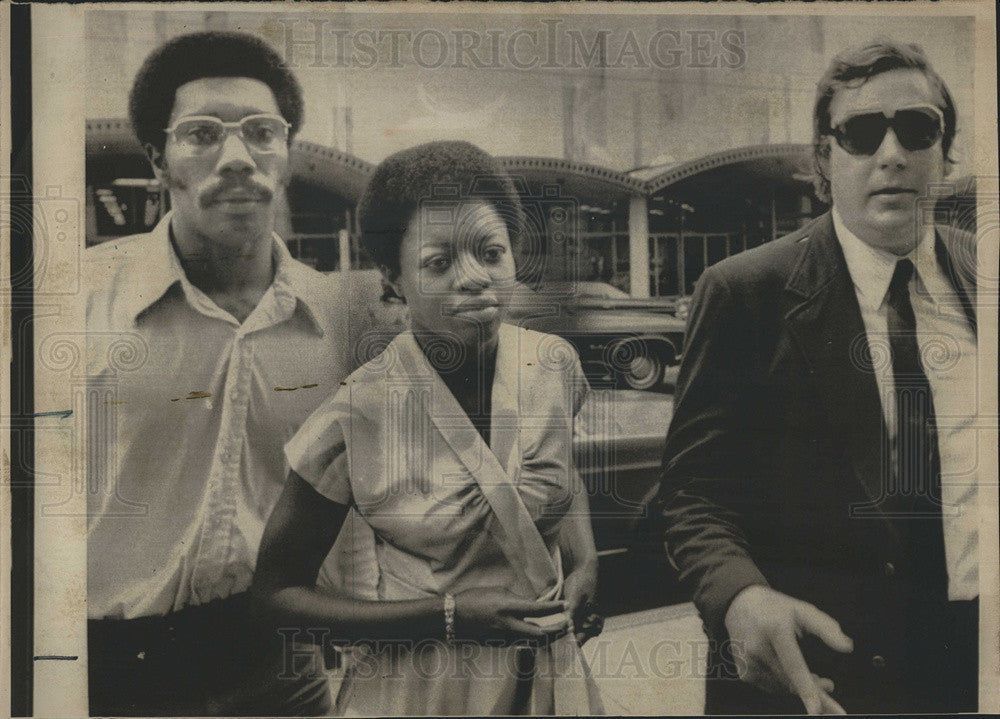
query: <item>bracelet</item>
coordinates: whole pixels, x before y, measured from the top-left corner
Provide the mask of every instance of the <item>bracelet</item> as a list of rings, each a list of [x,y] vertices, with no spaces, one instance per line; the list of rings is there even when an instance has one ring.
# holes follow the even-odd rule
[[[449,593],[445,593],[444,598],[444,610],[445,632],[445,638],[448,645],[455,645],[455,600],[453,595]]]

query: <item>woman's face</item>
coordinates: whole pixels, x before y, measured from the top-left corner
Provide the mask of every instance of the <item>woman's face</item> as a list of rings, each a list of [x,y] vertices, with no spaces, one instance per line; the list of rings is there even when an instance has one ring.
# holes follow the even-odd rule
[[[412,217],[402,240],[400,251],[400,273],[392,284],[396,292],[404,298],[410,310],[411,329],[416,333],[430,333],[449,343],[458,343],[467,349],[494,344],[499,327],[505,316],[515,282],[515,265],[507,227],[492,205],[484,201],[471,201],[452,205],[422,206]]]

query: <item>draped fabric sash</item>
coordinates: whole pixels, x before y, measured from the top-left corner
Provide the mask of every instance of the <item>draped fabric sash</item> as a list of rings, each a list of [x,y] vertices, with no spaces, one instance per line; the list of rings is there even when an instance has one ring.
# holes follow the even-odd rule
[[[521,464],[521,455],[517,386],[519,328],[502,324],[492,396],[491,447],[487,446],[441,378],[436,377],[430,418],[440,434],[466,467],[481,491],[495,518],[493,535],[516,573],[539,600],[552,600],[561,596],[563,587],[562,563],[558,547],[553,558],[516,487]],[[536,651],[535,682],[541,684],[552,683],[553,707],[534,706],[534,711],[567,715],[604,713],[598,690],[574,637],[571,633]],[[410,332],[400,336],[399,358],[404,372],[412,376],[437,376]],[[544,686],[536,686],[536,703],[550,692],[539,691]]]

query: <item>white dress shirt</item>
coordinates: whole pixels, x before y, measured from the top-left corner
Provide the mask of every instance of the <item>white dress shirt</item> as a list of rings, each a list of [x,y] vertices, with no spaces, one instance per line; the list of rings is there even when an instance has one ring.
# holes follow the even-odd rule
[[[972,599],[978,596],[978,483],[980,479],[977,458],[979,399],[977,390],[978,360],[977,340],[950,281],[938,263],[935,251],[935,230],[927,227],[917,246],[908,256],[916,269],[908,287],[916,321],[917,339],[924,371],[930,384],[935,409],[942,474],[943,528],[950,600]],[[883,411],[893,453],[896,445],[896,403],[887,324],[887,291],[899,256],[870,246],[848,231],[835,208],[832,213],[834,225],[856,292],[872,356]]]
[[[282,448],[305,419],[348,373],[350,356],[347,337],[348,307],[340,300],[341,283],[294,260],[279,237],[273,236],[274,280],[242,325],[189,281],[169,240],[169,214],[150,233],[106,242],[86,252],[88,365],[87,390],[88,617],[126,618],[162,614],[248,589],[264,524],[283,487],[287,469]]]

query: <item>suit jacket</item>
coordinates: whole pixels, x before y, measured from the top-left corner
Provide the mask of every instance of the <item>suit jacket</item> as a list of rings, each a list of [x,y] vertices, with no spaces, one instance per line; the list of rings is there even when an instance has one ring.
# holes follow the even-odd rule
[[[764,584],[813,604],[837,619],[856,645],[851,655],[839,655],[807,637],[802,647],[812,671],[835,680],[837,697],[848,711],[902,711],[916,656],[931,650],[931,637],[914,630],[933,623],[947,600],[946,582],[930,591],[914,591],[909,569],[919,558],[908,556],[897,523],[878,508],[884,467],[884,423],[874,372],[866,364],[868,345],[857,298],[829,213],[795,233],[714,265],[704,273],[696,290],[664,458],[662,505],[668,550],[684,581],[690,584],[711,643],[707,692],[708,712],[802,712],[801,702],[776,700],[739,681],[723,621],[732,598],[750,584]],[[938,257],[975,327],[974,237],[944,229],[937,236]]]

